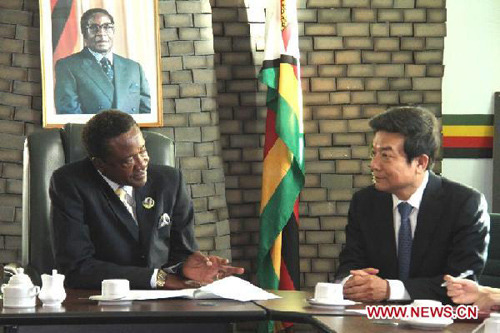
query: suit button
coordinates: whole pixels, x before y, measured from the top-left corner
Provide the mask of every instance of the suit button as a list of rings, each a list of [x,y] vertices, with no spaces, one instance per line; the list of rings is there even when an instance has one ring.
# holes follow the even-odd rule
[[[136,107],[135,109],[133,106],[132,111],[136,111]]]

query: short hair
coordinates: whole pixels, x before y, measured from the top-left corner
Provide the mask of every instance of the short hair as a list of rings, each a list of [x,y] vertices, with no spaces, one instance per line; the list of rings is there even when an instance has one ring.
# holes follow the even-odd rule
[[[428,109],[417,106],[398,106],[389,108],[384,112],[373,117],[369,122],[370,127],[376,132],[383,131],[402,134],[404,137],[404,151],[407,156],[408,164],[415,158],[423,154],[428,155],[430,160],[427,168],[428,170],[433,166],[440,143],[440,134],[436,117]]]
[[[102,8],[92,8],[83,13],[81,17],[80,24],[81,31],[83,35],[84,38],[87,38],[87,28],[88,22],[95,14],[100,13],[104,14],[109,17],[110,20],[113,25],[114,23],[114,19],[112,15],[106,10]]]
[[[129,131],[133,127],[138,125],[131,115],[118,110],[104,110],[91,118],[85,125],[82,132],[82,141],[89,157],[93,158],[97,157],[103,159],[109,154],[108,141]]]

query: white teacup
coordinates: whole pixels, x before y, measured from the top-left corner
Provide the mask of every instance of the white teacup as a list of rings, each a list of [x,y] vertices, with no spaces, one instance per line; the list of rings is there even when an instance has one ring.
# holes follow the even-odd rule
[[[130,285],[128,279],[109,279],[107,280],[103,280],[101,286],[101,294],[103,298],[108,299],[118,299],[126,297],[130,291]]]
[[[320,282],[316,284],[314,298],[317,301],[328,302],[343,301],[343,285],[339,283],[328,283]]]

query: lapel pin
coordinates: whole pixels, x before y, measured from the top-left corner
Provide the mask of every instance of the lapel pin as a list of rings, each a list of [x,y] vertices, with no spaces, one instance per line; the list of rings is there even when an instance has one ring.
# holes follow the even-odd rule
[[[160,217],[159,221],[158,228],[162,228],[162,227],[170,224],[170,218],[168,214],[167,213],[163,213]]]
[[[154,200],[151,197],[147,197],[143,200],[142,204],[145,209],[149,209],[153,208],[155,204]]]

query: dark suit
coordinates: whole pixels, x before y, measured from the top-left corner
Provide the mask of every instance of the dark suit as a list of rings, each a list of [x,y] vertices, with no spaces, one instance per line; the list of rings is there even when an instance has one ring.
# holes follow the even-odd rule
[[[446,288],[440,287],[444,274],[458,275],[469,269],[473,269],[477,277],[482,271],[486,260],[489,226],[489,217],[484,196],[473,189],[429,173],[429,180],[424,192],[418,214],[416,227],[413,240],[409,279],[402,282],[412,299],[437,299],[448,302]],[[350,270],[371,267],[379,269],[379,277],[386,279],[398,279],[398,271],[397,248],[395,240],[391,194],[382,192],[371,186],[355,193],[351,202],[346,230],[346,244],[340,255],[340,264],[337,274],[338,279],[347,276]]]
[[[102,279],[125,278],[129,280],[132,288],[140,289],[151,288],[150,282],[154,268],[169,267],[185,260],[197,247],[194,236],[193,220],[194,216],[192,204],[184,185],[181,173],[176,169],[165,166],[148,166],[148,183],[134,191],[138,226],[122,202],[93,166],[89,158],[64,166],[54,172],[49,189],[52,205],[52,219],[54,228],[56,261],[58,267],[66,277],[67,286],[75,288],[99,288]],[[166,212],[171,220],[171,224],[158,228],[160,218]],[[143,206],[143,200],[148,197],[154,199],[154,206],[148,209]]]
[[[110,81],[95,58],[85,47],[82,51],[57,61],[55,68],[56,73],[55,102],[57,114],[94,114],[104,109],[118,109],[129,114],[146,113],[151,113],[150,89],[142,68],[140,64],[132,60],[113,54],[114,83]]]

